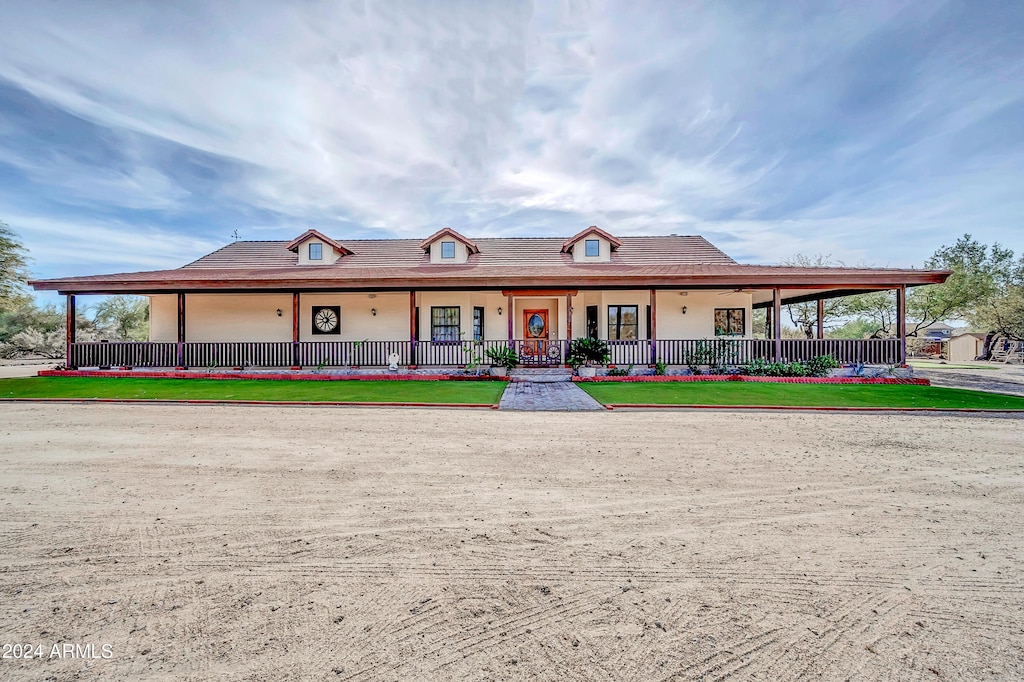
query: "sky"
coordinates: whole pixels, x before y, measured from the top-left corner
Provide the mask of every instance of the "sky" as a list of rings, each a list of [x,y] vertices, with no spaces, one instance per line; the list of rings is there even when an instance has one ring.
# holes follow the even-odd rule
[[[1024,3],[1017,1],[834,2],[539,2],[469,1],[108,3],[89,1],[0,3],[0,216],[29,248],[36,277],[53,277],[178,267],[234,239],[289,239],[312,227],[339,239],[425,236],[446,225],[470,236],[567,236],[595,223],[615,235],[701,234],[741,262],[776,263],[797,254],[825,254],[848,265],[915,266],[965,232],[1024,252]]]

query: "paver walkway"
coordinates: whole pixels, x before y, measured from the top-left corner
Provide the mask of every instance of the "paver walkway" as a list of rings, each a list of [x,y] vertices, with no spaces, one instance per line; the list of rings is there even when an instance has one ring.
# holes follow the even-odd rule
[[[592,411],[605,409],[599,402],[571,382],[550,382],[546,383],[522,381],[523,382],[509,382],[500,400],[499,409],[506,410],[533,411]]]

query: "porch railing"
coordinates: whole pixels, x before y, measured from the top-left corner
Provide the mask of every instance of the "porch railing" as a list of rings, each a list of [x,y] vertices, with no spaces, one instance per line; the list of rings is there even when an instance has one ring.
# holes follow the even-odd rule
[[[411,359],[411,350],[409,341],[365,341],[311,342],[299,342],[298,347],[298,365],[305,367],[341,367],[353,366],[362,367],[387,366],[392,355],[397,355],[397,364],[402,365],[416,364]]]
[[[781,341],[783,358],[789,360],[804,360],[823,355],[831,355],[843,363],[888,364],[900,363],[901,345],[900,339],[891,338],[889,339],[785,339]]]
[[[719,338],[702,340],[660,340],[656,342],[657,352],[657,361],[663,362],[669,365],[702,364],[711,364],[712,360],[728,365],[741,365],[757,358],[772,359],[774,352],[774,341],[763,339]]]
[[[132,366],[155,367],[174,367],[177,363],[177,343],[125,342],[83,342],[70,345],[72,366],[109,367]]]
[[[259,367],[286,367],[296,365],[306,368],[325,367],[386,367],[395,355],[399,366],[464,366],[476,363],[488,365],[487,349],[513,347],[522,365],[561,365],[566,363],[569,342],[564,340],[496,340],[476,342],[388,341],[364,341],[270,342],[189,342],[181,345],[185,365],[192,368]],[[707,364],[708,358],[727,365],[740,365],[757,358],[774,359],[775,340],[727,338],[702,340],[657,340],[654,344],[649,340],[609,341],[610,363],[622,366],[628,365],[645,366],[656,360],[670,365]],[[178,365],[178,344],[170,342],[83,342],[71,344],[71,361],[74,367],[173,367]],[[787,361],[806,360],[829,353],[843,363],[895,364],[900,361],[900,339],[782,339],[782,358]]]
[[[184,358],[185,366],[196,368],[251,367],[286,367],[291,365],[291,342],[190,342],[184,344]]]

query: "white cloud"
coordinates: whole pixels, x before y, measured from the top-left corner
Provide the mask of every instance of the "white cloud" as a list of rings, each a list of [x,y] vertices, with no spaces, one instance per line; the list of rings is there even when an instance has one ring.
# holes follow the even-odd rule
[[[1020,143],[985,169],[949,169],[936,161],[947,141],[1021,98],[1018,89],[993,87],[1021,75],[1021,59],[1005,59],[977,78],[970,51],[988,49],[965,39],[954,49],[892,56],[892,68],[871,69],[872,58],[888,66],[889,31],[925,31],[948,7],[940,3],[860,3],[832,8],[720,3],[664,4],[419,2],[213,4],[10,3],[0,8],[0,77],[65,111],[111,129],[128,161],[115,169],[58,156],[32,158],[0,147],[0,162],[16,167],[34,182],[83,205],[180,212],[193,200],[166,160],[147,151],[145,139],[186,146],[236,165],[239,171],[217,179],[212,198],[279,213],[281,226],[349,224],[401,236],[421,235],[446,223],[478,233],[568,233],[593,222],[623,233],[716,232],[748,258],[768,262],[802,251],[830,252],[848,261],[914,262],[964,230],[998,235],[1014,205],[1003,179],[1022,170]],[[91,221],[102,243],[134,250],[132,220]],[[22,209],[5,217],[45,236],[58,223]],[[872,98],[889,71],[906,80],[893,87],[900,95]],[[510,228],[511,217],[521,214],[536,222]],[[222,225],[196,227],[221,239]],[[67,260],[71,252],[57,249],[46,255]],[[147,256],[131,255],[131,262],[148,266]],[[894,230],[905,231],[906,239],[888,240]],[[176,255],[193,249],[166,245]]]

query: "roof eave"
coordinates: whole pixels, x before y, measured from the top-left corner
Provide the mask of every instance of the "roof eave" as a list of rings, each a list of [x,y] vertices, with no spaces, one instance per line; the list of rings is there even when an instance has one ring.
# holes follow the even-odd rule
[[[734,273],[716,274],[619,274],[607,276],[581,274],[541,276],[532,275],[510,276],[481,275],[456,277],[435,275],[423,276],[407,273],[373,278],[367,277],[328,280],[297,277],[265,278],[260,279],[221,277],[185,280],[177,278],[162,278],[143,281],[123,281],[94,278],[88,280],[71,278],[30,281],[30,285],[37,291],[57,291],[62,294],[171,293],[182,291],[340,290],[353,289],[439,289],[571,287],[576,288],[735,288],[771,289],[776,287],[790,289],[880,290],[943,283],[952,272],[922,270],[910,272],[837,273],[833,275],[806,275],[758,273],[746,275]]]

